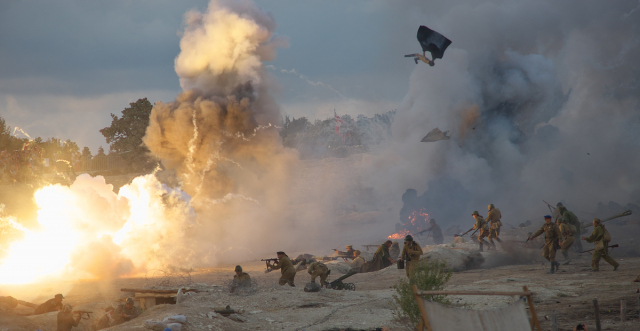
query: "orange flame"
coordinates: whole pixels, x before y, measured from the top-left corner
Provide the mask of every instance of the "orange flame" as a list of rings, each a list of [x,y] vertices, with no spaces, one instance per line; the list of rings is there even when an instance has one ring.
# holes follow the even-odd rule
[[[417,231],[420,231],[428,228],[429,213],[428,215],[425,208],[421,208],[420,210],[416,210],[409,215],[408,220],[410,221],[411,227]],[[405,229],[388,236],[388,239],[402,239],[411,233],[409,229],[406,229],[409,223],[405,223]]]

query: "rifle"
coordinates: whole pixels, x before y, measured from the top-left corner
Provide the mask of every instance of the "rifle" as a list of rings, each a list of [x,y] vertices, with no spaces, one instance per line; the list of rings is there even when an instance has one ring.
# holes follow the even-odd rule
[[[464,234],[460,235],[461,237],[465,235],[475,229],[473,228],[471,228],[471,229],[465,232]]]
[[[632,214],[632,212],[631,210],[627,210],[627,211],[621,213],[610,217],[600,221],[603,223],[610,220],[621,217],[628,216]],[[589,227],[593,226],[593,224],[588,224],[582,223],[581,225],[582,229],[585,229]]]
[[[548,205],[546,206],[548,206],[550,211],[553,212],[553,210],[557,209],[550,204],[543,200],[544,203]]]
[[[617,244],[615,245],[608,246],[608,248],[616,248],[620,246]],[[579,253],[584,253],[594,251],[595,249],[596,248],[589,250],[581,252]]]
[[[343,258],[345,262],[348,262],[347,258],[355,259],[355,256],[346,254],[342,254],[345,252],[340,251],[337,249],[331,249],[334,251],[338,254],[337,257]]]
[[[92,311],[78,310],[74,311],[72,311],[72,314],[79,314],[82,319],[89,319],[91,318],[90,314],[93,313]],[[84,316],[82,315],[87,314],[87,318],[82,317]]]
[[[415,234],[413,234],[413,236],[417,236],[425,232],[432,231],[431,229],[428,229],[420,231]]]
[[[266,267],[265,273],[271,272],[272,270],[269,264],[270,261],[278,262],[280,260],[276,258],[270,258],[268,259],[261,259],[261,261],[265,261]]]

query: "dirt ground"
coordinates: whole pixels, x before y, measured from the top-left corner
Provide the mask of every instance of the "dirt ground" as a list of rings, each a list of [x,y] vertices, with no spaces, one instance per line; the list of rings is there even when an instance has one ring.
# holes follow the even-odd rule
[[[65,301],[75,308],[95,311],[91,320],[82,320],[78,330],[89,330],[92,323],[104,313],[104,308],[117,302],[127,295],[120,288],[156,287],[161,282],[173,282],[174,287],[185,282],[191,282],[188,286],[203,291],[185,296],[182,302],[174,305],[159,305],[148,310],[139,318],[108,330],[143,330],[144,320],[160,320],[173,314],[184,314],[188,320],[181,330],[373,330],[384,325],[392,330],[409,330],[395,317],[391,286],[405,273],[394,266],[378,272],[354,275],[347,280],[356,284],[356,291],[343,291],[324,289],[317,293],[304,293],[303,288],[310,276],[303,270],[297,275],[295,288],[277,286],[278,272],[265,273],[262,261],[243,263],[243,268],[249,273],[257,286],[257,290],[250,294],[233,295],[228,292],[234,265],[198,270],[191,274],[190,281],[184,277],[164,278],[129,278],[112,280],[73,282],[40,285],[0,286],[0,293],[22,299],[21,294],[43,293],[29,299],[38,304],[58,292],[65,293]],[[524,264],[514,264],[455,272],[446,289],[457,290],[517,291],[525,286],[536,293],[534,301],[542,328],[550,331],[552,311],[557,311],[560,330],[570,330],[576,323],[583,323],[595,331],[593,299],[598,298],[603,330],[627,330],[640,329],[638,314],[638,290],[640,283],[631,282],[640,272],[640,258],[616,258],[622,266],[614,273],[611,266],[602,263],[600,272],[590,273],[590,257],[584,254],[567,266],[561,266],[558,274],[547,274],[547,265],[540,260]],[[16,316],[32,311],[27,308],[19,308],[11,312],[0,313],[0,331],[54,330],[55,313],[36,316]],[[507,297],[451,296],[452,301],[470,308],[482,309],[506,305],[511,299]],[[210,318],[206,314],[227,305],[234,309],[242,309],[245,322],[237,322],[221,316]],[[487,265],[496,265],[509,260],[510,252],[483,252]],[[627,322],[620,323],[620,300],[627,300]],[[329,281],[339,276],[331,275]]]

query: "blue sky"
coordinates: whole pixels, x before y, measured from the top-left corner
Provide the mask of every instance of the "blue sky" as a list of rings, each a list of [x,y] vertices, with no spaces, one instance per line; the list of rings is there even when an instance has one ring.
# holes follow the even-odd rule
[[[181,90],[172,62],[179,52],[179,33],[184,12],[193,8],[204,10],[209,1],[197,0],[177,1],[157,0],[93,2],[64,0],[60,1],[0,1],[0,115],[12,126],[19,126],[32,136],[69,138],[95,151],[99,145],[108,147],[98,130],[110,124],[109,113],[118,113],[131,102],[146,96],[152,101],[172,101]],[[276,33],[289,37],[290,48],[280,50],[276,60],[268,63],[282,88],[274,92],[285,114],[318,118],[330,117],[335,107],[340,113],[369,114],[395,109],[408,90],[409,76],[416,64],[402,56],[419,50],[415,35],[418,25],[428,18],[419,10],[412,10],[410,2],[399,4],[380,1],[271,1],[256,2],[272,13],[279,25]]]

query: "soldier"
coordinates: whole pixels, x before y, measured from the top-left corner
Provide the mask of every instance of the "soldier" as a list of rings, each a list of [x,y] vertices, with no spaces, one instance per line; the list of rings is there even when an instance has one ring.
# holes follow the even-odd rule
[[[571,247],[575,240],[574,235],[575,228],[571,225],[567,224],[566,220],[560,217],[559,221],[560,223],[559,228],[562,235],[563,239],[560,244],[561,252],[565,259],[564,265],[568,265],[572,259],[569,259],[568,252],[569,248]]]
[[[296,271],[291,262],[288,256],[284,252],[280,251],[276,253],[279,260],[276,264],[272,265],[269,261],[269,266],[274,270],[281,269],[281,276],[278,284],[282,286],[283,285],[288,284],[293,287],[295,287],[294,281],[296,273]]]
[[[237,265],[234,270],[236,275],[234,275],[234,278],[232,282],[232,285],[230,293],[234,293],[235,289],[239,287],[251,287],[251,279],[249,274],[244,272],[243,271],[241,266]]]
[[[81,318],[81,314],[77,314],[76,318],[73,317],[72,308],[69,304],[65,304],[62,310],[57,315],[57,331],[71,331],[72,328],[78,326]]]
[[[434,242],[439,245],[443,243],[443,237],[441,229],[436,223],[435,219],[431,218],[433,219],[430,219],[430,228],[425,231],[431,231],[429,235],[429,236],[433,237]]]
[[[560,202],[558,202],[555,209],[554,208],[551,215],[552,217],[552,221],[559,225],[560,225],[559,219],[563,218],[562,217],[562,213],[558,207],[562,206],[564,205]],[[552,208],[550,205],[550,209]]]
[[[557,208],[560,213],[562,218],[567,221],[567,224],[573,225],[576,229],[576,233],[580,234],[581,232],[581,224],[579,221],[578,217],[572,212],[568,210],[567,209],[562,203],[558,203],[558,208]],[[575,243],[578,251],[582,251],[583,249],[580,240],[576,240]]]
[[[500,220],[501,218],[501,214],[499,209],[495,208],[493,204],[488,204],[488,213],[486,221],[490,223],[489,240],[493,248],[497,247],[492,239],[496,239],[499,243],[503,243],[499,237],[500,231],[502,224]]]
[[[458,234],[454,234],[454,243],[465,243],[466,241],[463,237]]]
[[[364,258],[361,256],[361,252],[358,250],[357,250],[353,253],[355,254],[355,258],[352,262],[348,263],[352,269],[358,269],[366,262]]]
[[[600,219],[596,218],[593,221],[594,228],[590,237],[583,237],[581,238],[589,243],[595,243],[595,248],[592,255],[592,271],[596,272],[599,271],[599,263],[601,258],[603,259],[614,267],[615,272],[619,266],[619,265],[615,260],[608,255],[608,245],[611,239],[611,238],[608,232],[602,224]]]
[[[315,280],[319,275],[320,279],[320,287],[325,286],[326,288],[326,279],[330,272],[326,265],[322,263],[318,262],[313,262],[308,268],[308,272],[311,276],[311,282],[315,283]]]
[[[389,250],[389,254],[392,260],[397,260],[400,253],[399,243],[394,241]]]
[[[561,235],[559,227],[554,223],[552,223],[552,217],[549,215],[544,216],[545,224],[536,232],[531,236],[527,237],[529,241],[537,237],[543,233],[545,234],[545,244],[543,247],[543,257],[550,261],[551,265],[551,269],[548,273],[553,274],[558,268],[560,264],[555,261],[556,249]]]
[[[414,241],[411,235],[406,235],[404,245],[402,253],[400,257],[401,260],[407,258],[406,262],[405,267],[406,274],[409,279],[411,278],[411,274],[417,265],[419,261],[420,257],[423,253],[423,252],[419,244]]]
[[[479,245],[479,249],[482,253],[484,244],[490,245],[484,238],[489,236],[489,228],[484,218],[480,215],[478,211],[473,211],[472,216],[476,221],[473,228],[474,229],[479,231],[477,238]],[[491,251],[491,246],[489,248]],[[495,247],[495,244],[492,245]]]
[[[56,294],[53,299],[50,299],[35,308],[34,315],[37,315],[55,311],[62,310],[63,306],[62,301],[64,298],[62,294]]]
[[[386,268],[396,262],[392,259],[389,254],[389,249],[392,245],[392,240],[387,240],[384,244],[380,245],[374,254],[373,259],[369,262],[367,262],[361,266],[360,271],[362,273],[377,271]]]
[[[138,310],[134,305],[134,300],[132,297],[128,297],[126,300],[124,305],[119,305],[116,309],[114,313],[114,325],[121,324],[135,318],[139,316],[140,314]]]
[[[107,307],[105,310],[106,314],[101,317],[96,323],[94,327],[94,330],[100,330],[108,327],[117,325],[117,324],[114,317],[115,309],[112,307]]]

